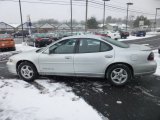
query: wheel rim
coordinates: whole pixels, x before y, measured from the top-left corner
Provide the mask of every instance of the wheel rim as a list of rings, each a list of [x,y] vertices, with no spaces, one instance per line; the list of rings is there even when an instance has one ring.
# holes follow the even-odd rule
[[[114,69],[111,73],[111,78],[114,83],[118,84],[122,84],[126,82],[128,78],[128,74],[126,70],[122,68],[118,68]]]
[[[22,65],[21,71],[21,75],[26,79],[31,79],[32,78],[34,74],[33,70],[30,66],[26,65],[24,65],[23,67]]]

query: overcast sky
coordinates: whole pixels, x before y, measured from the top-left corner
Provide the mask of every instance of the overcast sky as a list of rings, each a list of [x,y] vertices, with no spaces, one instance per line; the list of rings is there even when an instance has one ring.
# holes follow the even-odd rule
[[[53,18],[58,20],[61,21],[67,20],[68,22],[70,19],[70,6],[68,5],[57,5],[57,3],[62,4],[69,4],[70,0],[48,0],[49,1],[60,1],[62,2],[57,2],[54,4],[26,3],[25,1],[34,2],[44,2],[48,1],[46,0],[20,0],[25,2],[22,2],[23,21],[25,22],[27,19],[27,15],[30,15],[32,21],[36,21],[40,19],[44,19]],[[132,9],[133,11],[138,11],[142,12],[147,13],[149,14],[142,14],[149,17],[150,18],[154,18],[154,15],[148,15],[151,14],[155,14],[155,8],[160,7],[160,0],[111,0],[106,2],[106,5],[112,6],[118,8],[126,9],[126,4],[127,2],[131,2],[134,4],[128,8]],[[0,0],[0,22],[2,21],[8,23],[20,23],[19,5],[18,2],[13,2],[5,0],[2,1]],[[75,19],[79,21],[84,20],[85,20],[85,6],[85,2],[75,2],[72,4],[76,4],[77,5],[73,5],[73,19]],[[103,12],[103,7],[102,5],[94,4],[89,2],[88,15],[88,17],[94,16],[99,20],[103,19],[102,18]],[[106,16],[119,17],[123,18],[127,15],[125,10],[115,9],[106,6]],[[133,16],[141,15],[141,13],[129,12],[129,15],[135,15]],[[102,0],[92,0],[94,1],[103,4]],[[160,9],[158,14],[160,15]],[[14,0],[12,1],[16,1],[18,0]],[[91,0],[90,0],[88,1],[93,1]]]

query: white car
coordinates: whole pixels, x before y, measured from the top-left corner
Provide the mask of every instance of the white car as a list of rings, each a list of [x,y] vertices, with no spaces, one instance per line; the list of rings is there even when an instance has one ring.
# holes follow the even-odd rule
[[[96,33],[101,34],[104,36],[105,34],[105,36],[113,39],[116,40],[120,39],[121,37],[119,32],[109,31],[100,31]]]
[[[107,31],[106,34],[111,38],[117,40],[121,38],[120,33],[118,32],[111,31]]]
[[[22,53],[10,57],[8,63],[7,61],[8,68],[11,73],[17,74],[24,80],[30,82],[36,79],[40,75],[52,75],[73,76],[96,77],[104,78],[110,81],[113,85],[120,86],[126,84],[129,80],[135,76],[139,76],[143,75],[152,74],[156,71],[157,64],[154,59],[154,55],[149,47],[141,45],[128,45],[121,42],[110,39],[110,38],[93,35],[86,35],[82,36],[75,36],[67,37],[53,43],[47,47]]]

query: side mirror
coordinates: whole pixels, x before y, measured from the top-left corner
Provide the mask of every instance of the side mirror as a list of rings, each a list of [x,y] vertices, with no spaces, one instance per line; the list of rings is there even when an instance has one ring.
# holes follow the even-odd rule
[[[50,54],[50,52],[49,48],[42,53],[44,54]]]

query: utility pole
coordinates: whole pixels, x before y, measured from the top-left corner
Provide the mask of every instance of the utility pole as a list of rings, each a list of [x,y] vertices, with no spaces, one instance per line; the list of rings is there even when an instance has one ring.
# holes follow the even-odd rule
[[[70,20],[71,26],[71,36],[73,33],[73,27],[72,14],[72,0],[70,0],[71,13],[71,22]]]
[[[85,24],[85,32],[87,32],[87,22],[88,10],[88,0],[86,0],[86,11]]]
[[[157,11],[160,10],[160,8],[156,8],[155,20],[154,27],[154,31],[156,31],[157,23]]]
[[[23,25],[22,13],[21,6],[21,1],[19,0],[19,4],[20,12],[21,21],[22,31],[23,43],[25,42],[24,39],[24,38]]]
[[[104,1],[104,5],[103,18],[103,32],[105,29],[105,1],[111,1],[109,0],[102,0]]]
[[[128,13],[129,5],[133,5],[133,3],[126,3],[127,5],[127,12],[126,25],[126,30],[127,32],[128,20]]]

